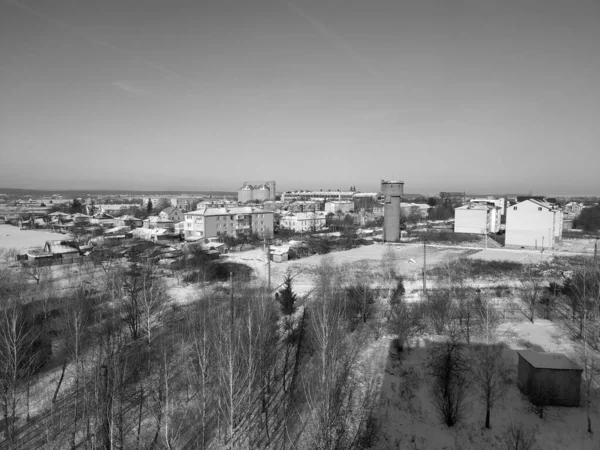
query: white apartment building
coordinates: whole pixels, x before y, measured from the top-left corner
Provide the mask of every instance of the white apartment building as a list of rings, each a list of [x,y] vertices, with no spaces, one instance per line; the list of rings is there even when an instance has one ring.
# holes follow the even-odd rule
[[[475,234],[496,233],[500,230],[501,218],[500,209],[490,204],[469,203],[455,209],[455,216],[454,233],[470,233]]]
[[[186,238],[201,238],[222,237],[227,235],[237,237],[248,235],[257,234],[262,237],[269,238],[273,238],[273,212],[249,206],[247,207],[217,208],[206,208],[190,212],[184,214],[184,234]]]
[[[495,207],[500,208],[501,213],[502,217],[504,214],[505,216],[506,204],[505,198],[474,198],[469,200],[470,203],[488,204],[490,203],[494,205]]]
[[[563,211],[557,206],[544,201],[529,199],[512,206],[507,209],[506,223],[506,234],[505,247],[545,249],[554,247],[555,243],[561,240],[562,234]]]
[[[339,211],[345,214],[354,211],[354,201],[330,201],[325,203],[324,210],[326,214],[331,213],[335,214]]]
[[[291,230],[298,233],[314,231],[318,231],[322,229],[326,226],[326,214],[322,212],[307,212],[305,213],[288,214],[281,217],[280,222],[280,228]]]

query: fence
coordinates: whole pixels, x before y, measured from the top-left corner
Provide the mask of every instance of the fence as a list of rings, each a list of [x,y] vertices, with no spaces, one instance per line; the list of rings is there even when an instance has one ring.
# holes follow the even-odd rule
[[[29,265],[44,267],[57,266],[55,265],[77,264],[92,261],[92,256],[75,256],[73,257],[43,258],[29,259],[25,261],[22,261],[22,264]]]

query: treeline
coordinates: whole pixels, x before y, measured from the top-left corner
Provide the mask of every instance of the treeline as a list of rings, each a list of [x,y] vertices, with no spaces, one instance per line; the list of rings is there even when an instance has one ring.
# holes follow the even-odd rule
[[[580,228],[587,232],[598,232],[600,229],[600,203],[594,206],[583,209],[579,215],[574,219],[573,224],[573,228]]]

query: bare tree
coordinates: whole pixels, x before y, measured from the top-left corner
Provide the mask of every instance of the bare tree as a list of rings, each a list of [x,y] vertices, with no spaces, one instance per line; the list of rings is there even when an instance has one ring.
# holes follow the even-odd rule
[[[455,425],[463,416],[466,403],[469,380],[469,362],[464,354],[464,346],[455,339],[447,339],[445,342],[433,345],[429,351],[427,364],[432,378],[431,392],[433,397],[433,401],[444,423],[450,427]]]
[[[507,450],[531,450],[534,448],[536,441],[536,431],[534,428],[528,427],[521,422],[516,422],[512,420],[505,429],[504,435],[504,439]]]
[[[529,320],[534,324],[536,310],[538,306],[543,289],[542,281],[541,280],[534,271],[532,273],[531,265],[528,270],[524,272],[520,279],[521,286],[520,290],[523,302],[525,303],[526,310],[526,314]]]
[[[37,338],[37,330],[31,326],[26,317],[22,306],[17,304],[5,306],[0,313],[0,368],[0,398],[2,406],[5,427],[4,431],[6,439],[13,444],[16,437],[15,424],[17,417],[16,413],[22,400],[22,394],[20,389],[23,383],[35,369],[37,356],[34,344]]]
[[[486,409],[485,427],[490,429],[490,415],[492,407],[500,400],[504,397],[509,379],[510,373],[510,368],[503,356],[503,350],[504,346],[501,344],[482,344],[473,347],[473,354],[472,379],[478,391],[479,397]]]

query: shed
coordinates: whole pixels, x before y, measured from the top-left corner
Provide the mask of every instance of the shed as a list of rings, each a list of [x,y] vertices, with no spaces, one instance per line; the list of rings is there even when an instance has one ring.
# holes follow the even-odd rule
[[[533,404],[539,405],[574,406],[580,406],[580,389],[582,369],[563,354],[555,353],[541,353],[530,350],[518,351],[518,380],[520,388]]]
[[[51,240],[46,242],[44,249],[44,251],[48,252],[55,256],[62,256],[70,254],[80,254],[80,249],[78,243],[74,240]]]

